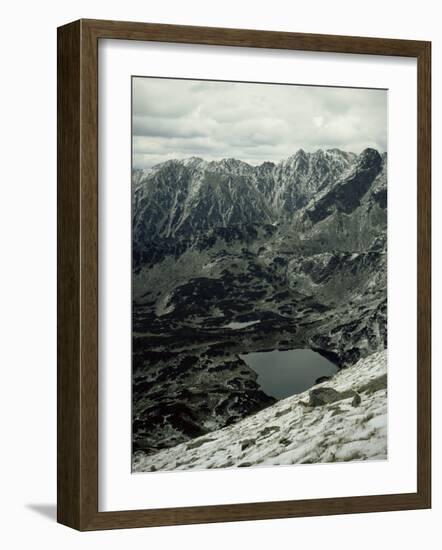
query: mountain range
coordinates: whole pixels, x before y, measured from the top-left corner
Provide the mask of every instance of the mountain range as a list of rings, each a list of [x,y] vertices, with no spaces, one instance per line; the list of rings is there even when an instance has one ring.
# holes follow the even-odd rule
[[[284,161],[253,166],[235,158],[211,162],[198,158],[168,161],[149,169],[132,170],[133,324],[133,454],[146,456],[236,423],[264,408],[276,406],[274,397],[265,394],[257,382],[257,374],[240,358],[240,354],[256,351],[309,348],[327,357],[341,369],[351,367],[363,358],[387,348],[387,304],[386,281],[387,251],[387,155],[369,148],[358,155],[334,149],[310,153],[300,150]],[[238,330],[231,323],[253,323]]]

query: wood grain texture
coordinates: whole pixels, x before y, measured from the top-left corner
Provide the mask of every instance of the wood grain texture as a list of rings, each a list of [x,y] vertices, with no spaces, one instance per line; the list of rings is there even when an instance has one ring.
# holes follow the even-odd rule
[[[431,43],[425,43],[418,58],[418,115],[417,200],[417,222],[418,226],[417,245],[417,333],[417,429],[418,465],[417,480],[418,490],[431,508]]]
[[[402,40],[378,38],[312,34],[223,28],[173,25],[130,22],[91,20],[81,20],[86,28],[94,35],[101,38],[184,43],[246,47],[297,50],[321,52],[350,53],[381,55],[395,55],[417,57],[421,51],[425,42],[410,40]]]
[[[58,264],[57,277],[57,432],[57,515],[58,521],[74,527],[79,527],[79,513],[81,500],[80,479],[80,415],[81,411],[80,388],[80,306],[79,302],[80,284],[80,203],[80,191],[79,187],[80,175],[80,23],[76,22],[58,31],[57,130],[58,134],[57,169],[57,260]]]
[[[431,401],[430,359],[431,353],[430,207],[431,199],[431,97],[430,93],[431,51],[429,42],[371,38],[196,27],[112,21],[82,20],[58,28],[58,411],[58,522],[80,530],[106,529],[323,515],[428,508],[431,504]],[[98,512],[98,58],[98,40],[103,38],[312,51],[416,57],[418,64],[418,324],[418,428],[417,493],[385,495],[259,503],[128,511]]]

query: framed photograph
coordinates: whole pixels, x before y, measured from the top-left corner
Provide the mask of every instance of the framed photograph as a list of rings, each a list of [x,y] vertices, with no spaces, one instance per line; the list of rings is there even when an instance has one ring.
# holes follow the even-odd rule
[[[431,47],[430,42],[92,20],[80,20],[58,28],[58,522],[80,530],[91,530],[429,508],[431,504],[430,341],[430,281]]]

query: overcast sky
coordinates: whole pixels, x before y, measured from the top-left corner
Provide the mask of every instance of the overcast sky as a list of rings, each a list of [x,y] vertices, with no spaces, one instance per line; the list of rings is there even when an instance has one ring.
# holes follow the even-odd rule
[[[276,162],[293,154],[300,148],[309,151],[334,147],[358,153],[368,146],[385,152],[387,145],[387,91],[284,85],[256,84],[135,77],[133,81],[133,167],[149,167],[169,159],[196,156],[211,160],[233,157],[256,165],[268,160]]]

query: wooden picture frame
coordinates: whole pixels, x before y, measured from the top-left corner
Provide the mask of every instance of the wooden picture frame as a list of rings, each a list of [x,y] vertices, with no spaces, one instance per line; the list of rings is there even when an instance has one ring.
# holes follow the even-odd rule
[[[430,42],[371,38],[323,35],[94,20],[79,20],[58,28],[58,462],[58,522],[79,530],[92,530],[339,514],[429,508],[431,504],[431,461],[430,302],[431,298],[430,259],[431,83],[431,46]],[[412,493],[207,506],[104,512],[98,510],[98,155],[98,43],[100,39],[133,40],[338,53],[412,57],[417,59],[418,75],[418,163],[417,178],[418,238],[417,401],[417,493]]]

